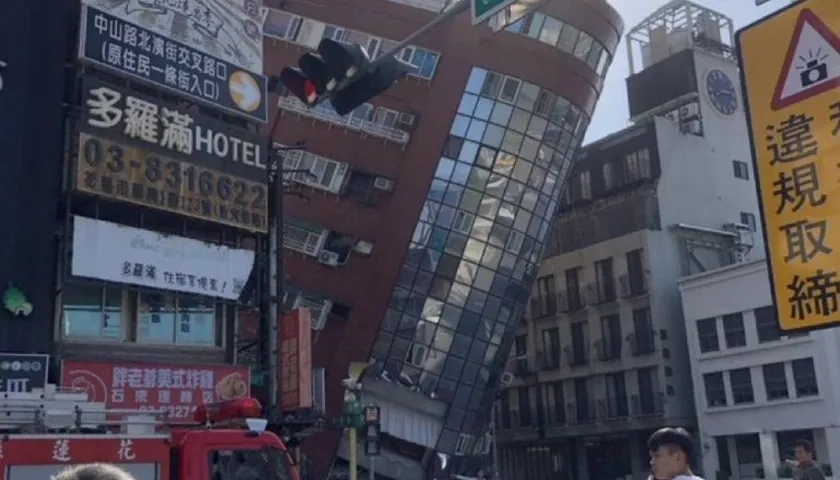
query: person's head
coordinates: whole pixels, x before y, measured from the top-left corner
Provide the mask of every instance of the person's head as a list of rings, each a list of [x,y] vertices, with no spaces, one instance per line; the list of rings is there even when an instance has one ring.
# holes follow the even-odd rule
[[[800,439],[795,442],[795,451],[794,451],[796,460],[800,462],[813,462],[813,445],[808,440]]]
[[[684,428],[662,428],[653,433],[648,440],[648,448],[650,455],[650,463],[653,478],[660,480],[670,480],[677,476],[688,472],[693,452],[693,441],[690,434]]]
[[[91,464],[86,464],[70,466],[63,470],[51,479],[53,480],[135,480],[133,476],[121,469],[113,465],[102,463],[93,463]]]

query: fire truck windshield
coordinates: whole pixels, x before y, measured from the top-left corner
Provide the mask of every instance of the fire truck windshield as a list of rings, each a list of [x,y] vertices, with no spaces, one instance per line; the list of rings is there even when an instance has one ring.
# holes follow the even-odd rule
[[[210,458],[212,475],[211,480],[293,480],[289,469],[288,458],[285,452],[272,449],[264,450],[223,450],[212,453]]]

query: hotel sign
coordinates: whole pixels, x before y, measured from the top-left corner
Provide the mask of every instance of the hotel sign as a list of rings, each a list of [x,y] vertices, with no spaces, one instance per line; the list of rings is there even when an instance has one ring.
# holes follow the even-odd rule
[[[266,182],[267,142],[258,134],[209,117],[179,108],[148,95],[144,95],[113,85],[92,77],[86,77],[83,82],[81,131],[145,148],[160,154],[188,158],[190,162],[256,181]]]

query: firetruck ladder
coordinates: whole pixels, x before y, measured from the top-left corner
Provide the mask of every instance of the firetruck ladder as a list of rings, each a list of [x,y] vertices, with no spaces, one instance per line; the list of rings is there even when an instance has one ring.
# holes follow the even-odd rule
[[[87,393],[79,390],[58,388],[54,385],[48,385],[43,389],[36,389],[32,392],[20,393],[7,393],[0,395],[0,433],[10,434],[15,433],[107,433],[119,429],[120,433],[135,434],[152,434],[168,430],[169,424],[167,415],[163,413],[142,411],[134,409],[120,409],[106,408],[105,403],[89,401]]]

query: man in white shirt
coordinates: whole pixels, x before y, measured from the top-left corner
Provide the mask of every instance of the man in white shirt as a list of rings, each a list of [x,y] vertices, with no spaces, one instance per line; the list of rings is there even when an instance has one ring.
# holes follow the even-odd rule
[[[648,444],[653,480],[704,480],[700,477],[694,475],[690,468],[693,452],[693,440],[690,434],[683,428],[667,428],[658,429],[649,437]]]

